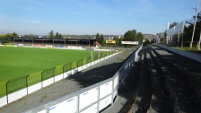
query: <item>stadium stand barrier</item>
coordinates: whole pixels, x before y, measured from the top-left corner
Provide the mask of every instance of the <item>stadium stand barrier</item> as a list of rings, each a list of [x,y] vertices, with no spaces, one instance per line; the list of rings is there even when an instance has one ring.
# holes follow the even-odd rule
[[[113,105],[118,97],[117,95],[119,94],[122,89],[122,87],[125,83],[126,78],[127,78],[129,73],[133,67],[139,56],[138,55],[141,48],[140,46],[129,58],[119,70],[110,78],[101,82],[97,83],[93,85],[78,91],[70,94],[51,102],[45,104],[24,112],[25,113],[57,113],[61,112],[72,113],[95,113],[100,112],[104,110]]]
[[[62,65],[49,69],[47,69],[38,73],[34,75],[28,75],[18,78],[3,82],[0,83],[0,107],[17,100],[25,96],[41,89],[52,84],[61,80],[82,70],[95,64],[114,55],[118,54],[118,52],[115,53],[114,51],[112,52],[108,51],[104,53],[100,52],[92,57],[92,56],[85,59],[83,59],[70,63]]]

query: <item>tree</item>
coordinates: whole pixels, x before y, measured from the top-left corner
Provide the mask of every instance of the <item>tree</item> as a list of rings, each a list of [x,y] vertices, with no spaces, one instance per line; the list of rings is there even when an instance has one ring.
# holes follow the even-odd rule
[[[123,41],[138,41],[140,45],[141,43],[142,45],[143,38],[144,40],[144,36],[141,32],[137,32],[134,28],[133,30],[128,30],[124,35]]]
[[[184,31],[183,38],[184,36],[183,41],[186,42],[185,44],[184,42],[184,46],[189,46],[190,43],[188,42],[191,41],[193,30],[195,18],[196,16],[194,16],[190,19],[186,20],[186,24],[187,24],[184,29]],[[201,23],[201,12],[199,12],[197,16],[197,21],[196,22],[195,31],[193,39],[193,41],[198,41],[200,36],[200,32],[201,26],[200,27]],[[193,43],[195,47],[195,45],[197,43]]]
[[[169,29],[170,29],[177,25],[178,23],[179,22],[174,22],[169,25]]]
[[[27,35],[28,38],[34,38],[34,35],[32,34]]]
[[[103,34],[101,34],[100,39],[99,39],[101,44],[104,44],[104,38]]]
[[[52,29],[49,33],[49,38],[54,38],[54,34]]]
[[[145,39],[144,45],[150,44],[150,41],[147,39]]]
[[[97,33],[96,36],[96,40],[100,43],[99,41],[100,37],[99,33]]]
[[[100,36],[98,32],[96,35],[96,41],[100,43],[98,44],[104,45],[104,37],[102,33]]]
[[[58,38],[63,38],[62,34],[59,34]]]
[[[7,33],[9,34],[0,35],[0,41],[2,44],[9,43],[12,41],[12,37],[17,36],[17,34],[15,33]]]
[[[115,36],[114,37],[113,39],[116,41],[116,46],[121,46],[121,42],[123,39],[123,38]]]
[[[127,31],[124,35],[124,39],[122,40],[127,41],[137,41],[136,32],[136,30],[134,29],[132,30]]]
[[[10,34],[12,35],[10,36],[14,37],[18,36],[18,34],[14,32]]]
[[[144,35],[140,32],[138,32],[136,38],[137,36],[137,40],[138,40],[141,45],[144,38]]]
[[[55,38],[59,38],[59,33],[57,32],[56,31]]]

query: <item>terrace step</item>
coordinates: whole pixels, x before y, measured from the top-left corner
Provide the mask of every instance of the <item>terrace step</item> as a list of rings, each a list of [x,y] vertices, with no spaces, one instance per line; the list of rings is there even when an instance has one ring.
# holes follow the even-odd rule
[[[180,60],[174,58],[175,54],[167,52],[167,51],[154,46],[149,45],[145,45],[141,51],[141,67],[138,87],[135,101],[130,112],[143,113],[177,113],[179,112],[184,113],[182,112],[191,113],[200,113],[201,111],[200,106],[201,106],[200,102],[201,102],[200,96],[201,97],[199,84],[200,76],[193,73],[193,74],[185,70],[185,68],[180,65],[179,66],[179,62],[175,63],[175,60]],[[191,74],[193,78],[193,80],[189,79]],[[192,82],[194,79],[195,83]],[[178,58],[182,56],[177,56]]]
[[[182,69],[182,68],[175,64],[174,63],[174,57],[169,57],[167,56],[163,57],[158,53],[160,52],[158,47],[153,47],[155,46],[149,47],[151,49],[153,54],[159,65],[159,67],[164,67],[160,69],[162,69],[167,81],[167,83],[172,91],[173,94],[169,95],[172,97],[175,96],[175,99],[172,100],[173,101],[175,100],[175,105],[173,105],[175,112],[178,111],[176,112],[198,113],[201,111],[200,108],[200,103],[198,100],[195,87],[190,82],[186,76],[187,76]],[[158,50],[159,52],[155,51]],[[165,54],[163,53],[162,53],[160,54]],[[177,110],[175,109],[179,109]]]
[[[140,74],[139,76],[139,80],[137,89],[135,101],[132,107],[131,111],[134,112],[146,112],[149,108],[152,92],[152,87],[150,79],[149,70],[147,70],[148,66],[146,53],[145,52],[141,52],[140,60],[141,64]]]

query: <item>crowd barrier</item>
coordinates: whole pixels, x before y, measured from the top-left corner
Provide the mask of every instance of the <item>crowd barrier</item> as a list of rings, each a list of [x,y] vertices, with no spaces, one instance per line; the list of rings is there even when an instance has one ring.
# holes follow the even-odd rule
[[[54,83],[63,79],[67,77],[83,70],[99,62],[115,55],[119,53],[114,53],[114,51],[109,51],[111,52],[100,52],[92,56],[85,59],[78,60],[78,61],[66,64],[61,67],[56,67],[42,71],[39,75],[35,76],[25,75],[27,76],[22,76],[22,77],[7,81],[0,83],[0,107],[17,100],[25,96],[41,89]]]
[[[113,77],[101,82],[95,84],[86,88],[63,97],[51,102],[45,104],[24,112],[25,113],[96,113],[102,111],[108,107],[113,105],[116,99],[119,92],[121,92],[123,86],[128,75],[132,68],[133,68],[134,64],[138,58],[138,54],[141,49],[141,47],[139,47],[130,57],[118,71],[117,71]]]

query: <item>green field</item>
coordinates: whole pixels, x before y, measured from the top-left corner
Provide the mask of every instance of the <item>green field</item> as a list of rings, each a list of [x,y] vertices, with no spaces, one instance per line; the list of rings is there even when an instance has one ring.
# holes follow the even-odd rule
[[[29,48],[11,47],[0,47],[0,82],[5,81],[16,78],[26,75],[30,74],[33,75],[38,73],[39,74],[45,69],[54,68],[52,67],[62,68],[63,64],[71,63],[71,62],[90,57],[90,51],[78,50],[74,50],[54,49],[49,49],[33,48]]]

